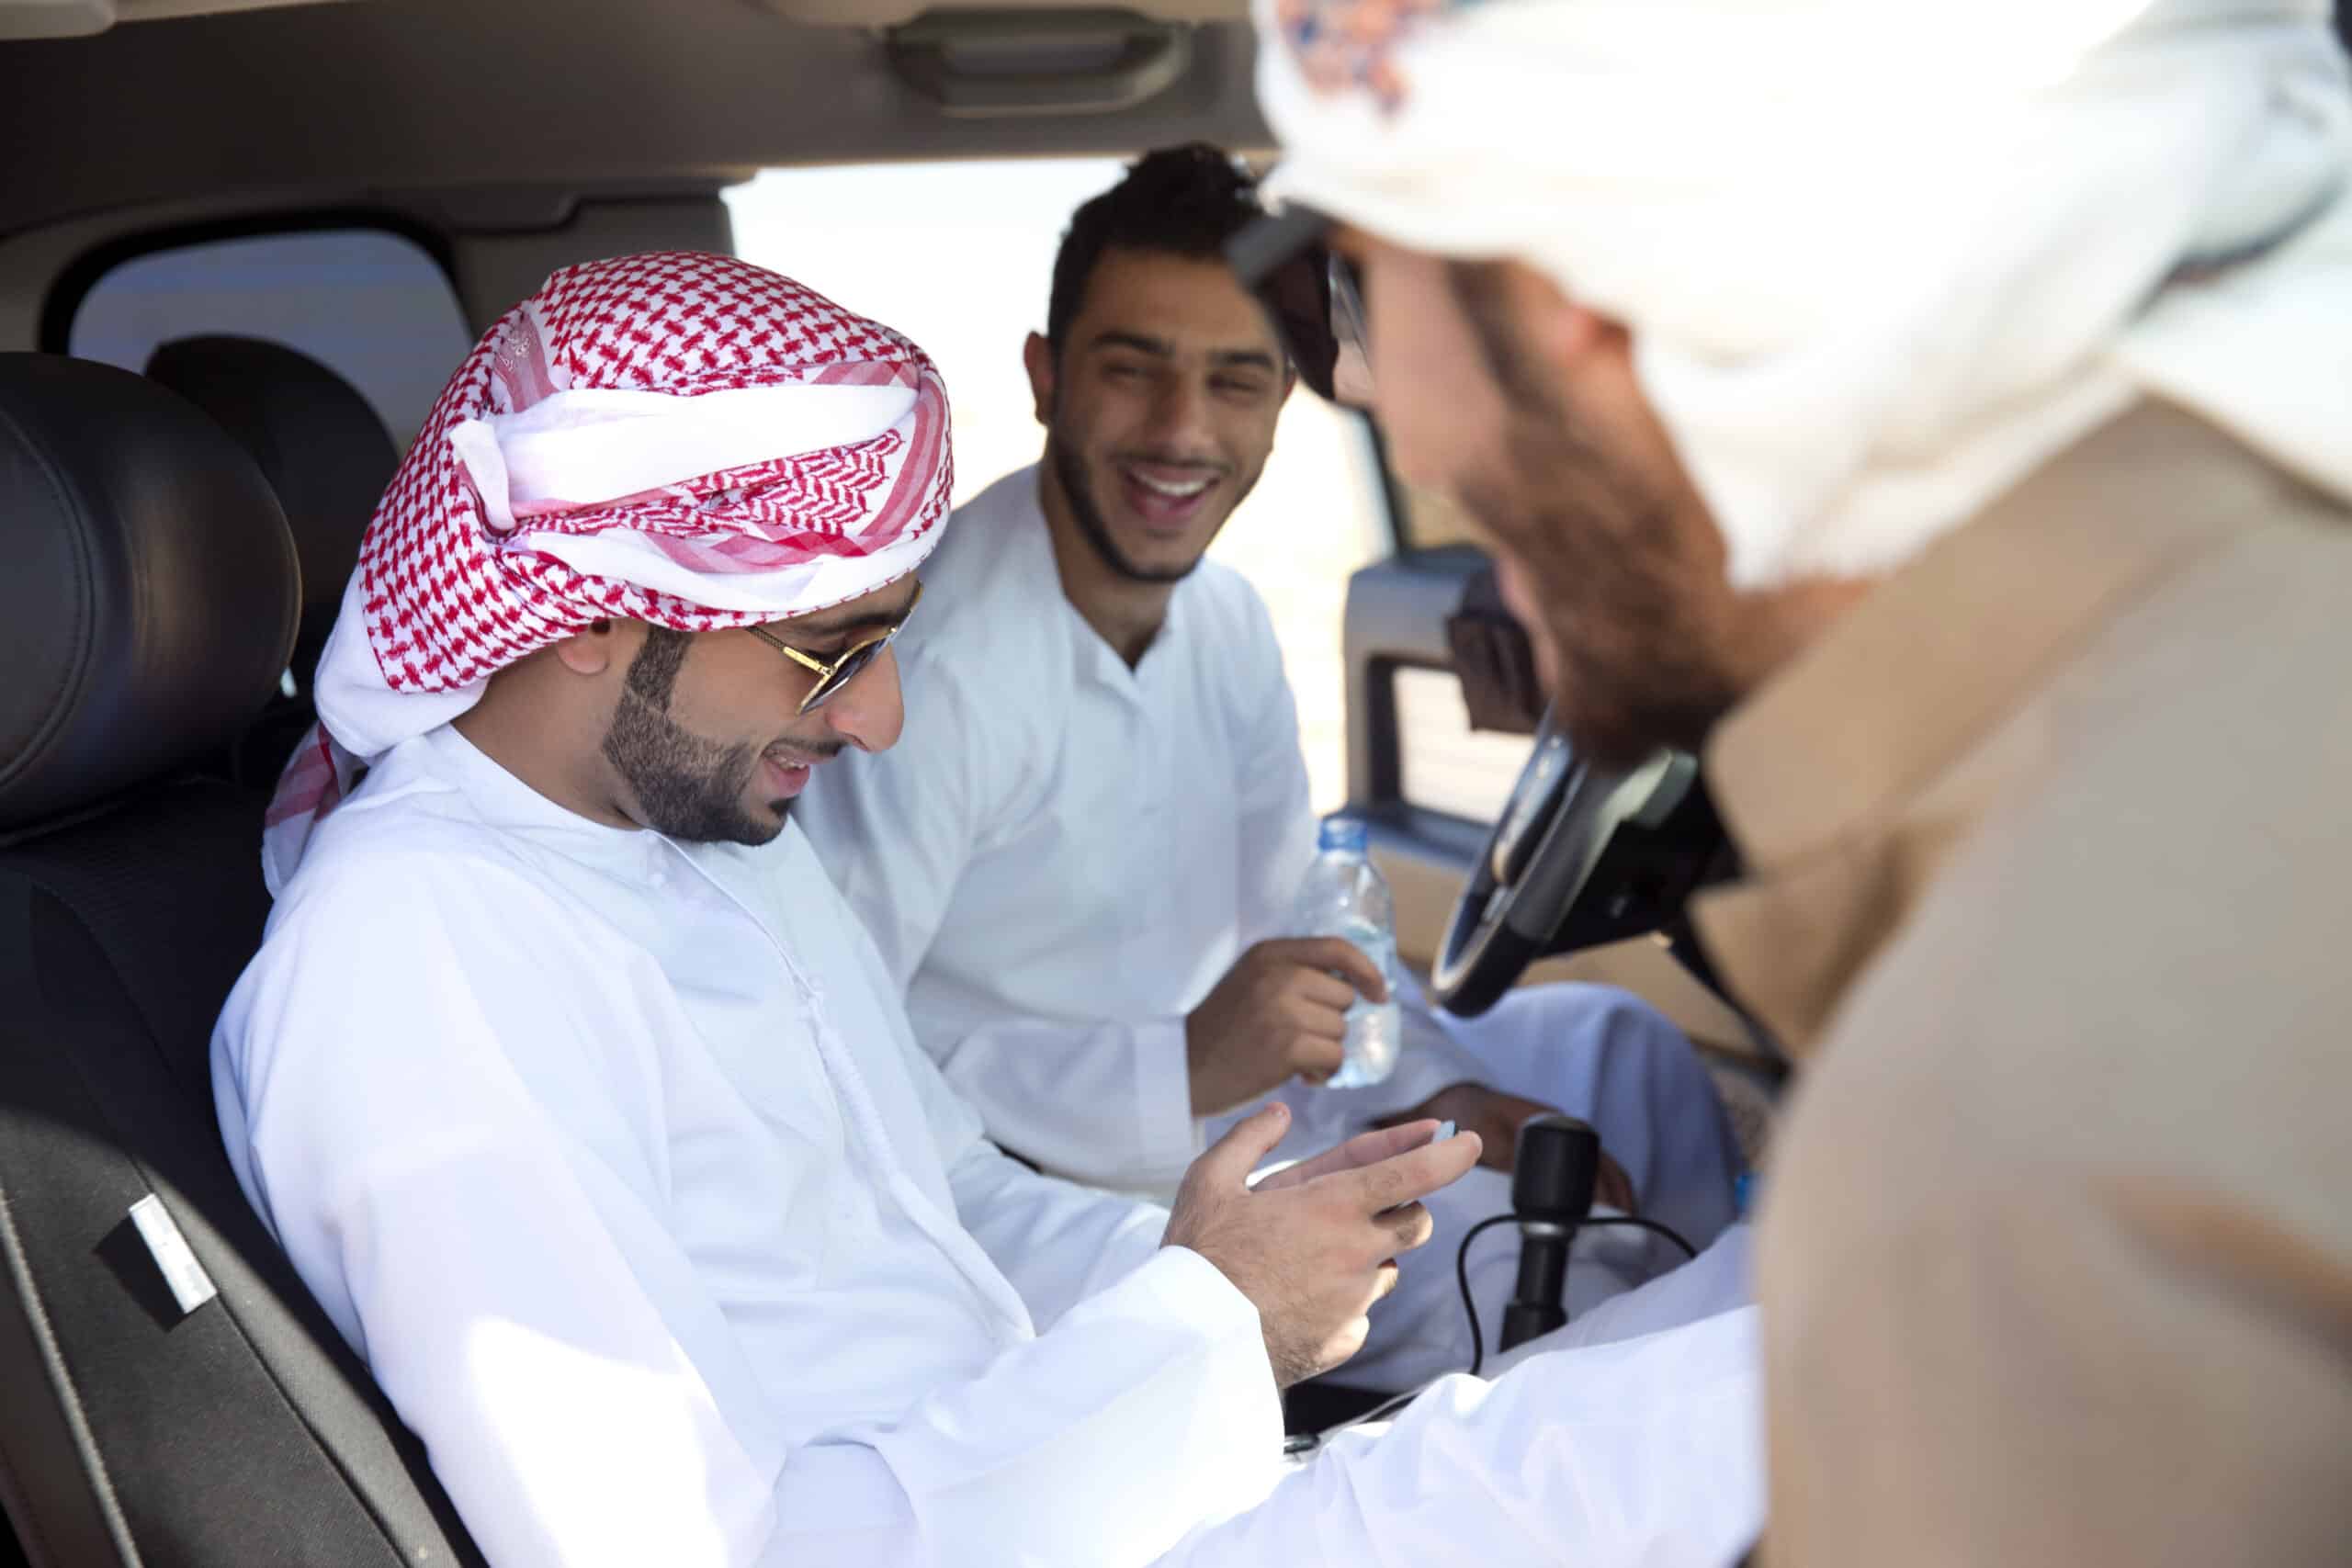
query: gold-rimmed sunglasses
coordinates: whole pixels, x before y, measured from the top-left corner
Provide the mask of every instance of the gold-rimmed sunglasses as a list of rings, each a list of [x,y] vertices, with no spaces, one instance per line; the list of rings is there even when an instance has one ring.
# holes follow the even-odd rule
[[[830,661],[790,646],[761,626],[743,628],[799,666],[817,674],[818,680],[800,703],[797,713],[804,716],[839,694],[886,649],[904,627],[922,598],[922,585],[919,579],[905,611],[895,623],[876,635],[853,646]]]

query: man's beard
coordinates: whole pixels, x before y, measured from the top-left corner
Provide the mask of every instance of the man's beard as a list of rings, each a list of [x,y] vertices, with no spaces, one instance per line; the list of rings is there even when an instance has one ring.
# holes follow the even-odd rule
[[[650,637],[632,661],[619,703],[602,746],[603,753],[629,785],[646,827],[679,841],[765,844],[778,836],[791,802],[785,798],[770,803],[778,819],[772,824],[756,820],[741,803],[761,757],[750,744],[720,745],[684,729],[668,716],[669,699],[686,643],[681,638]]]
[[[1092,487],[1089,471],[1075,446],[1049,429],[1045,456],[1059,483],[1081,535],[1112,571],[1134,582],[1170,583],[1182,581],[1195,570],[1205,554],[1205,547],[1189,561],[1172,568],[1149,568],[1136,561],[1122,549],[1111,533]],[[1255,486],[1254,475],[1242,487],[1227,512],[1227,518]]]
[[[1113,537],[1095,495],[1082,457],[1069,446],[1049,432],[1046,452],[1082,536],[1112,571],[1135,582],[1165,583],[1182,581],[1198,566],[1199,558],[1174,568],[1146,568],[1127,555]]]
[[[1677,518],[1668,487],[1646,481],[1624,458],[1592,443],[1503,324],[1474,307],[1470,314],[1511,405],[1503,475],[1482,473],[1461,486],[1461,502],[1514,558],[1538,599],[1541,624],[1530,632],[1549,645],[1555,715],[1581,755],[1603,768],[1631,768],[1664,746],[1694,751],[1740,695],[1702,609],[1719,567],[1692,547],[1705,531]]]

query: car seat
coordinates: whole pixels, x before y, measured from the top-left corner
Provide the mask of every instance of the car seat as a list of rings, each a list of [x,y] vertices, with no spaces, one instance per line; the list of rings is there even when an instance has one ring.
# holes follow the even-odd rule
[[[269,485],[251,457],[189,402],[133,374],[83,360],[0,354],[0,524],[13,564],[0,586],[0,1501],[33,1568],[245,1568],[261,1563],[353,1568],[481,1563],[424,1457],[247,1204],[223,1153],[210,1091],[209,1040],[219,1007],[259,942],[267,908],[257,855],[266,795],[192,769],[235,742],[280,682],[300,612],[294,546]]]

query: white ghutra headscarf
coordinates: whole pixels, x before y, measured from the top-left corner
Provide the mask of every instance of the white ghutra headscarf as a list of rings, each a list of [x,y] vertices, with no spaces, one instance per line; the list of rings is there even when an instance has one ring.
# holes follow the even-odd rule
[[[1259,0],[1261,97],[1285,151],[1270,189],[1402,244],[1453,258],[1519,258],[1632,333],[1638,377],[1724,534],[1738,586],[1891,570],[2139,395],[2177,400],[2318,486],[2352,498],[2352,96],[2324,0],[1994,0],[1962,7],[1882,0]]]

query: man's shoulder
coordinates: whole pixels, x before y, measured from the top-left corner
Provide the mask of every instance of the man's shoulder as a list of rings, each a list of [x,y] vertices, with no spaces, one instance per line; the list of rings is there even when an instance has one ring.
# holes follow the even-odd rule
[[[1048,536],[1035,498],[1035,469],[1009,474],[959,509],[946,536],[924,569],[924,603],[897,644],[913,705],[988,701],[993,721],[1001,722],[1022,707],[1060,713],[1075,670],[1074,618],[1067,610]]]
[[[2097,792],[2129,784],[2128,798],[2162,809],[2259,823],[2266,810],[2292,811],[2299,801],[2333,801],[2352,755],[2335,698],[2352,654],[2352,619],[2341,612],[2352,591],[2352,512],[2327,506],[2284,513],[2234,533],[2106,622],[2036,700],[2039,719],[2054,738],[2047,790]],[[2136,831],[2132,812],[2118,812],[2117,830]]]
[[[1177,615],[1187,657],[1203,686],[1218,694],[1219,701],[1240,715],[1261,717],[1276,705],[1287,708],[1290,695],[1281,643],[1268,606],[1248,577],[1222,562],[1204,559],[1183,584]]]
[[[489,899],[540,901],[547,893],[524,874],[508,835],[473,812],[462,794],[414,777],[380,780],[384,787],[362,791],[322,820],[277,901],[270,921],[271,939],[285,926],[299,923],[312,929],[348,923],[354,915],[376,908],[429,913],[480,909]]]
[[[2340,672],[2351,660],[2352,533],[2262,525],[2239,534],[2105,622],[1974,759],[2007,749],[2014,768],[1950,852],[1886,865],[1875,888],[1832,866],[1818,886],[1870,896],[1926,872],[1927,884],[1846,996],[1807,1074],[1806,1103],[1774,1166],[1784,1214],[1827,1201],[1854,1235],[2026,1179],[2035,1204],[2062,1202],[2087,1172],[2120,1192],[2156,1169],[2181,1190],[2265,1191],[2273,1214],[2342,1235],[2324,1182],[2280,1182],[2282,1171],[2317,1171],[2341,1144],[2342,1020],[2352,1016],[2352,966],[2343,962],[2341,932],[2352,922],[2352,836],[2342,829],[2344,781],[2352,775],[2352,727],[2341,723]],[[1859,1194],[1841,1174],[1867,1168],[1874,1181]],[[1943,824],[1928,819],[1918,844],[1931,851]]]
[[[596,1053],[581,1049],[592,1024],[637,984],[643,950],[529,858],[527,843],[438,793],[422,789],[358,794],[322,821],[272,910],[263,942],[225,1006],[213,1036],[216,1066],[239,1082],[282,1081],[288,1071],[374,1085],[406,1073],[437,1075],[451,1083],[496,1061],[560,1077],[597,1069]]]
[[[1215,558],[1204,558],[1186,581],[1185,591],[1199,614],[1220,629],[1236,634],[1272,638],[1271,610],[1254,584],[1238,570]]]
[[[1038,612],[1060,599],[1060,586],[1046,526],[1036,499],[1036,471],[1031,467],[1003,477],[957,509],[940,545],[924,567],[925,603],[902,640],[922,648],[1037,640],[1057,629],[1052,618]]]
[[[2051,1028],[2077,1036],[2128,1035],[2147,1050],[2233,1050],[2228,1035],[2280,1039],[2324,992],[2334,998],[2319,1013],[2352,1012],[2352,972],[2335,953],[2352,898],[2352,835],[2342,830],[2344,781],[2352,775],[2352,727],[2342,724],[2341,671],[2351,663],[2352,529],[2289,523],[2245,529],[2109,619],[1979,754],[2027,758],[1939,869],[1871,989],[1899,1012],[1925,995],[1954,1027]]]

